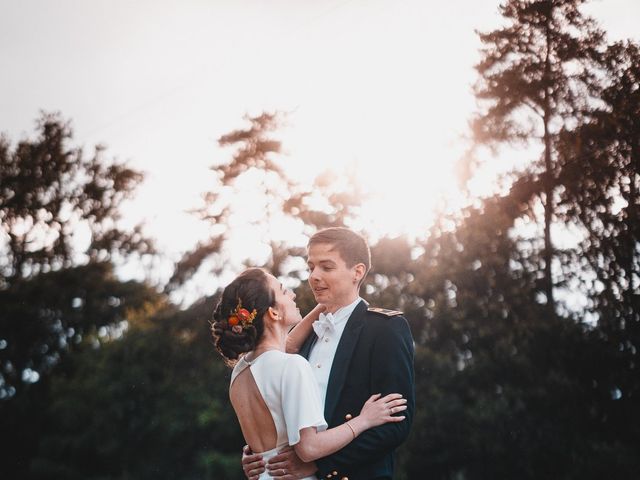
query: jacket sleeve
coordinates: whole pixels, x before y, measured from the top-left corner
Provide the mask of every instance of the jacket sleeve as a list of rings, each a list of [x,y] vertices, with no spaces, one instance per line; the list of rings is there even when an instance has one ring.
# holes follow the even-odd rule
[[[346,471],[361,464],[381,459],[380,457],[391,452],[403,442],[408,436],[415,410],[414,369],[414,344],[407,321],[400,316],[383,320],[381,329],[377,333],[372,351],[371,392],[385,395],[391,393],[401,393],[407,400],[407,410],[399,414],[406,416],[405,420],[395,423],[388,423],[365,431],[348,445],[334,454],[315,461],[323,478],[325,473],[334,470]]]

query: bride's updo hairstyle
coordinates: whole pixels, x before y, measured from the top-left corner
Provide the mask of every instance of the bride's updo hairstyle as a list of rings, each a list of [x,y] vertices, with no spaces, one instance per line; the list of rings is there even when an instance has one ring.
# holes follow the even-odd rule
[[[233,280],[223,291],[213,315],[213,323],[211,328],[215,346],[224,358],[227,365],[233,366],[241,355],[254,349],[261,338],[264,330],[263,318],[269,307],[275,306],[275,294],[269,285],[265,271],[259,268],[251,268],[244,271]],[[239,305],[247,312],[251,312],[253,319],[248,322],[238,323],[237,318],[229,319],[236,316]]]

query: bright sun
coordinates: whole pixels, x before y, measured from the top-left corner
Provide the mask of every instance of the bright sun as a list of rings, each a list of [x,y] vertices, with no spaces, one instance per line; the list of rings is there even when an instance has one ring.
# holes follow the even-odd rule
[[[353,226],[363,230],[375,237],[404,235],[421,236],[432,223],[437,209],[454,207],[460,197],[455,171],[456,162],[463,153],[461,143],[456,141],[456,130],[447,131],[448,125],[438,124],[436,113],[425,129],[425,119],[415,118],[418,113],[409,108],[401,114],[404,118],[402,126],[393,121],[399,112],[377,110],[378,119],[351,118],[347,111],[343,117],[308,119],[303,112],[296,112],[297,123],[286,130],[281,138],[287,154],[283,160],[286,169],[295,178],[310,182],[322,171],[329,170],[336,173],[335,183],[342,184],[347,176],[353,175],[354,181],[366,195],[363,201],[361,214]]]

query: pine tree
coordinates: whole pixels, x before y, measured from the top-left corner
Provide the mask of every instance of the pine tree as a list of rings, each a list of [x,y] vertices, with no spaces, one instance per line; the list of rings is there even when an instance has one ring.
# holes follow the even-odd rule
[[[584,238],[572,261],[582,269],[583,288],[589,298],[588,309],[602,343],[607,346],[609,363],[593,379],[603,398],[598,413],[607,436],[618,441],[616,458],[626,460],[625,451],[629,452],[640,440],[640,384],[637,373],[637,353],[640,346],[640,66],[640,46],[632,42],[619,42],[609,47],[605,56],[605,87],[601,94],[602,104],[590,119],[574,130],[563,132],[559,143],[561,163],[561,180],[565,188],[565,219],[583,226]],[[631,474],[633,463],[625,470]],[[617,467],[625,472],[623,463]]]
[[[558,190],[557,154],[555,144],[560,128],[573,124],[590,112],[592,97],[598,92],[594,66],[598,62],[603,43],[603,34],[595,25],[594,21],[581,13],[580,8],[587,0],[508,0],[499,8],[507,24],[491,32],[479,34],[484,47],[481,60],[476,67],[480,78],[476,86],[476,95],[482,108],[472,122],[475,143],[493,147],[505,143],[521,142],[542,147],[542,155],[530,168],[536,177],[535,196],[541,200],[544,211],[543,257],[544,279],[542,290],[546,296],[549,315],[555,315],[554,286],[552,275],[554,248],[551,236],[551,227],[556,215],[555,203]]]
[[[270,249],[269,260],[263,265],[276,275],[284,273],[287,262],[291,257],[304,255],[302,246],[291,245],[288,238],[278,238],[279,233],[274,225],[287,225],[300,232],[309,233],[313,229],[344,224],[361,203],[361,195],[357,187],[346,189],[332,185],[335,174],[325,172],[319,175],[311,187],[297,183],[286,173],[281,164],[282,144],[274,135],[283,122],[283,115],[276,113],[264,113],[258,116],[246,117],[249,127],[235,130],[220,137],[218,143],[220,147],[234,149],[230,160],[219,162],[211,167],[217,178],[212,188],[203,195],[203,204],[193,212],[211,228],[209,237],[183,256],[176,266],[167,288],[171,291],[183,286],[194,275],[202,272],[205,265],[209,273],[219,274],[229,267],[231,260],[227,254],[226,248],[232,240],[237,241],[240,230],[255,240],[255,246],[261,243]],[[287,272],[290,277],[300,277],[301,271],[295,269]],[[245,219],[242,225],[238,222],[240,208]],[[241,259],[245,264],[254,262],[247,256]]]

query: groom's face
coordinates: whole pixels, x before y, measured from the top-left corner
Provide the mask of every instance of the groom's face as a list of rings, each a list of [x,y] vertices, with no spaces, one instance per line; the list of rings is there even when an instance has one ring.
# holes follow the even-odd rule
[[[309,283],[317,302],[326,306],[330,312],[349,304],[356,298],[358,289],[357,285],[361,275],[356,267],[349,267],[339,253],[331,244],[316,243],[309,246],[308,251],[307,263],[309,271]]]

